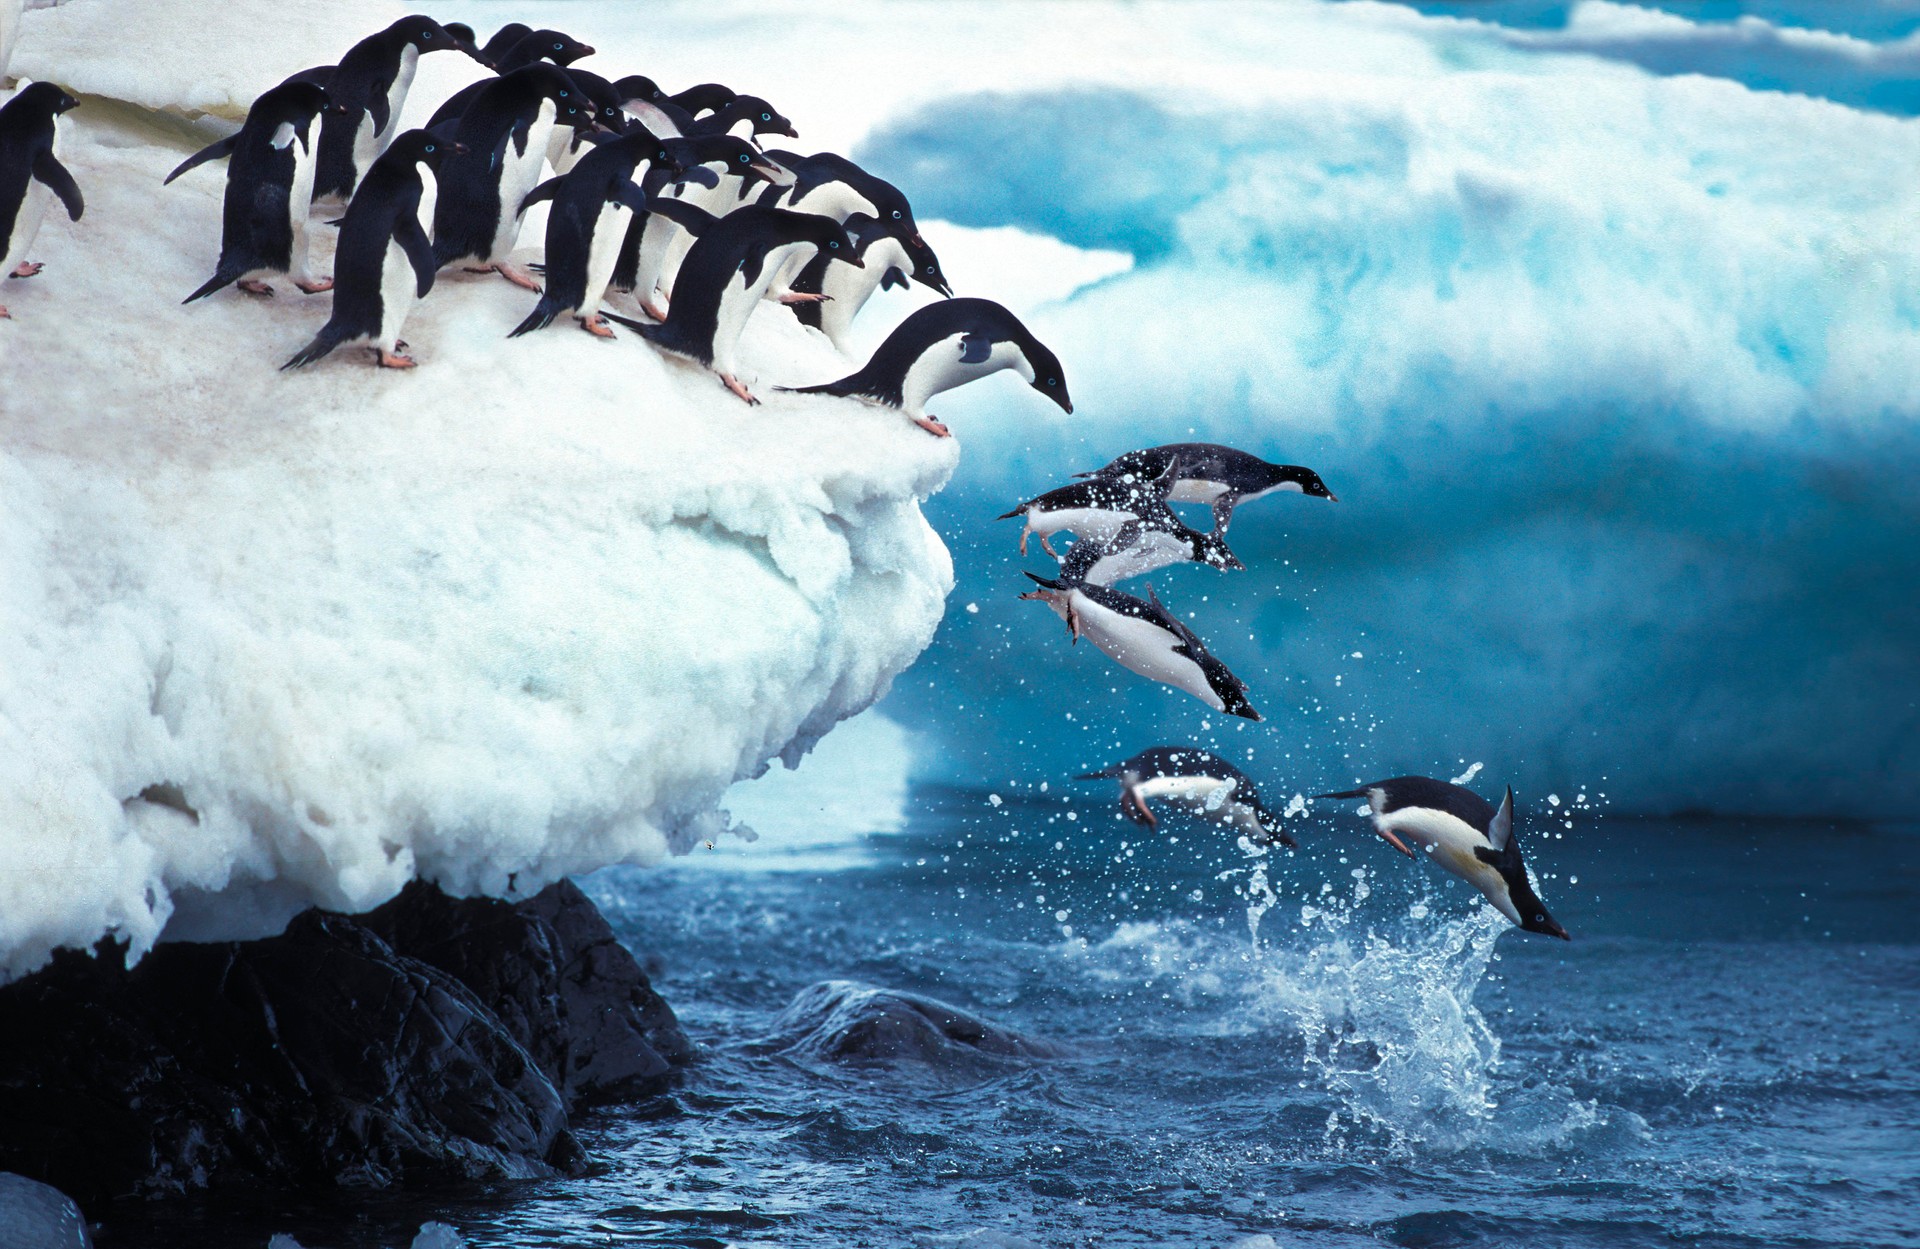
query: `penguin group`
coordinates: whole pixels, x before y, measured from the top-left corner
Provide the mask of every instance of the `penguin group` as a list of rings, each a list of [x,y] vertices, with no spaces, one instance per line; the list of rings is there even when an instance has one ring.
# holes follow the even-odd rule
[[[281,368],[309,367],[350,343],[365,346],[378,366],[405,370],[418,364],[403,336],[408,315],[448,267],[498,275],[533,295],[533,306],[506,336],[524,338],[566,317],[602,340],[624,327],[655,348],[706,369],[743,402],[758,404],[738,365],[738,344],[753,313],[773,305],[846,351],[851,323],[878,289],[918,284],[946,298],[903,319],[863,366],[832,381],[790,377],[782,391],[848,397],[895,410],[937,437],[951,433],[925,406],[936,393],[1009,369],[1065,411],[1073,410],[1060,360],[1000,303],[955,294],[899,188],[840,154],[766,147],[773,138],[798,138],[796,126],[766,99],[709,81],[670,93],[643,73],[608,77],[582,66],[597,50],[569,33],[509,22],[482,45],[470,27],[413,14],[359,40],[335,64],[298,68],[254,100],[240,129],[186,158],[164,182],[224,160],[227,176],[214,271],[182,303],[201,301],[230,288],[264,301],[283,277],[300,293],[331,295],[329,319]],[[56,156],[54,118],[75,100],[52,84],[33,84],[0,109],[0,212],[9,271],[23,277],[39,271],[24,257],[52,196],[78,221],[82,197]],[[421,57],[438,51],[465,55],[493,73],[442,101],[423,128],[399,127]],[[525,266],[513,259],[529,209],[548,204],[543,262]],[[338,228],[331,275],[315,271],[314,228]]]

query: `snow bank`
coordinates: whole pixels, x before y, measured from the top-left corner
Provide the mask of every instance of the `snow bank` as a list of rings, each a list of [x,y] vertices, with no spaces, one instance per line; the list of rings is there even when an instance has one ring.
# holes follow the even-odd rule
[[[96,99],[77,112],[63,155],[89,199],[82,223],[49,220],[36,252],[47,272],[7,292],[15,317],[0,337],[0,710],[0,975],[31,969],[57,944],[85,945],[111,930],[143,950],[159,936],[210,937],[268,932],[305,904],[364,910],[420,875],[459,893],[529,894],[561,874],[656,857],[717,833],[720,794],[874,701],[933,636],[952,566],[917,505],[951,473],[958,451],[878,409],[773,394],[772,383],[834,374],[845,362],[784,314],[755,318],[743,354],[767,405],[749,410],[709,376],[626,339],[608,344],[568,327],[507,341],[533,297],[496,279],[448,272],[406,326],[422,367],[409,375],[377,371],[353,348],[295,375],[276,370],[325,320],[329,300],[286,291],[269,304],[231,292],[181,308],[215,260],[222,175],[217,167],[160,187],[183,148]],[[388,21],[383,5],[306,27],[275,5],[230,6],[275,52],[257,77],[221,76],[234,55],[169,38],[138,5],[85,0],[26,16],[18,69],[157,106],[209,110],[300,65],[334,59],[342,34]],[[126,19],[145,46],[125,59],[102,28]],[[437,103],[424,67],[409,114]]]

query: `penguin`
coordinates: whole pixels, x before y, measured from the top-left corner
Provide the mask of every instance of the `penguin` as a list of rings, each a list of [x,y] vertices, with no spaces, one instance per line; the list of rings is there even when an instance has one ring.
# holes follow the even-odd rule
[[[789,183],[793,173],[772,162],[748,141],[725,134],[683,135],[689,152],[699,152],[699,160],[682,158],[686,170],[677,186],[663,193],[663,199],[679,200],[711,216],[720,217],[740,206],[746,189],[757,182]],[[668,314],[660,308],[656,291],[672,282],[694,237],[670,214],[654,212],[643,222],[635,219],[634,262],[629,268],[624,251],[616,285],[634,293],[644,313],[662,322]]]
[[[366,339],[375,351],[381,368],[413,368],[415,360],[397,353],[403,346],[398,336],[413,302],[431,290],[437,268],[426,226],[433,218],[438,176],[446,161],[465,153],[461,144],[434,132],[416,129],[403,134],[375,161],[345,212],[336,255],[332,315],[312,341],[283,365],[283,370],[301,367],[321,359],[343,343]]]
[[[1418,843],[1437,864],[1480,890],[1497,909],[1522,930],[1571,940],[1569,932],[1551,917],[1532,887],[1513,829],[1513,795],[1510,785],[1498,809],[1462,786],[1422,776],[1403,776],[1365,784],[1351,791],[1315,795],[1327,799],[1366,798],[1377,834],[1410,858],[1415,854],[1401,837]]]
[[[1057,560],[1066,558],[1050,546],[1051,536],[1063,531],[1071,531],[1079,541],[1106,544],[1114,540],[1125,526],[1137,520],[1141,512],[1150,509],[1155,499],[1152,484],[1124,478],[1099,478],[1063,486],[1026,501],[996,519],[1024,518],[1025,523],[1020,536],[1020,553],[1025,556],[1029,535],[1039,535],[1043,549]]]
[[[525,37],[532,33],[532,29],[523,23],[514,22],[503,25],[479,50],[480,57],[489,63],[496,64]]]
[[[1275,493],[1294,492],[1338,502],[1317,473],[1301,466],[1273,464],[1231,447],[1207,443],[1177,443],[1128,452],[1095,471],[1076,474],[1080,478],[1116,478],[1130,475],[1150,481],[1177,459],[1185,466],[1169,497],[1171,502],[1211,504],[1217,532],[1224,532],[1237,505]]]
[[[363,175],[394,134],[421,55],[441,50],[460,50],[486,64],[485,58],[469,43],[464,44],[432,18],[413,14],[356,43],[323,79],[331,100],[346,107],[346,113],[323,118],[313,198],[347,201]],[[323,70],[310,70],[295,77],[323,74]]]
[[[716,112],[739,97],[738,93],[720,83],[702,83],[667,97],[673,104],[687,113],[689,118],[696,119],[707,113]]]
[[[471,26],[460,22],[447,22],[442,25],[456,40],[463,44],[478,47],[478,42],[476,33]]]
[[[652,213],[671,216],[696,237],[688,253],[667,320],[655,326],[613,316],[661,349],[697,360],[714,371],[729,390],[751,405],[759,402],[739,379],[735,350],[748,318],[788,256],[798,251],[852,252],[852,243],[841,223],[821,216],[750,206],[719,219],[679,201],[667,200],[652,203]]]
[[[456,124],[443,123],[437,133],[449,134],[467,150],[443,166],[434,218],[434,255],[440,268],[465,259],[469,272],[497,272],[514,284],[538,292],[539,284],[509,261],[524,214],[521,206],[538,180],[550,131],[557,125],[578,129],[597,128],[590,108],[564,70],[549,64],[535,62],[488,82]]]
[[[1083,636],[1129,671],[1190,693],[1217,711],[1257,721],[1263,719],[1247,700],[1247,686],[1206,649],[1200,639],[1161,604],[1150,587],[1146,600],[1103,586],[1049,580],[1028,572],[1027,576],[1041,588],[1019,597],[1044,602],[1065,620],[1075,643]]]
[[[568,173],[605,134],[618,135],[627,132],[630,119],[624,108],[621,96],[609,80],[573,65],[567,72],[591,106],[598,129],[590,131],[556,126],[550,135],[547,158],[556,176]]]
[[[1005,369],[1013,369],[1070,415],[1073,410],[1060,361],[1006,307],[988,300],[968,297],[930,305],[914,311],[888,336],[861,370],[837,381],[806,387],[780,388],[797,392],[850,396],[902,410],[914,423],[940,437],[951,436],[948,428],[923,410],[930,396]]]
[[[39,273],[43,266],[26,260],[51,200],[57,197],[73,222],[81,220],[85,201],[69,170],[58,160],[59,130],[56,118],[79,104],[73,96],[53,83],[41,81],[24,86],[0,110],[0,259],[0,277],[25,278]],[[0,306],[0,318],[11,318],[4,306]]]
[[[1121,786],[1121,811],[1134,823],[1157,829],[1159,821],[1147,800],[1160,800],[1184,807],[1195,817],[1221,823],[1256,845],[1297,848],[1299,842],[1284,829],[1282,821],[1263,804],[1255,784],[1238,768],[1211,752],[1195,747],[1152,747],[1104,770],[1077,775],[1078,780],[1117,779]]]
[[[559,31],[541,30],[529,32],[501,55],[492,58],[497,77],[542,60],[564,68],[595,51],[592,46],[582,43]],[[490,81],[484,78],[460,89],[450,96],[430,115],[426,128],[431,129],[461,116]]]
[[[315,277],[309,267],[307,232],[319,137],[314,122],[327,109],[343,113],[341,106],[329,104],[325,89],[312,83],[292,82],[273,87],[256,99],[232,147],[223,204],[221,251],[214,275],[182,302],[191,303],[234,283],[249,294],[271,297],[275,291],[262,279],[271,274],[290,274],[296,287],[310,294],[330,289],[332,279]],[[200,161],[197,155],[174,170],[164,182],[169,183]]]
[[[822,300],[793,303],[790,307],[801,323],[822,331],[838,350],[847,350],[852,322],[876,290],[916,281],[951,299],[952,291],[931,248],[922,243],[916,254],[879,220],[864,213],[853,213],[844,222],[862,265],[851,265],[819,254],[802,266],[789,285],[794,292],[820,294]]]
[[[719,134],[729,134],[755,141],[760,134],[776,134],[792,138],[799,137],[793,123],[761,97],[738,95],[704,116],[694,118],[682,131],[686,137]]]
[[[769,159],[794,172],[795,180],[788,188],[766,187],[757,198],[763,204],[832,216],[844,222],[857,213],[871,218],[898,242],[900,251],[931,252],[921,239],[907,199],[894,185],[870,174],[845,157],[825,152],[806,157],[789,151],[769,151]],[[785,289],[798,279],[798,271],[783,275],[780,285]],[[902,269],[903,276],[911,277],[919,271],[911,259]]]
[[[673,170],[675,161],[663,143],[636,123],[621,137],[596,146],[567,175],[544,182],[524,199],[521,211],[541,200],[553,200],[547,222],[545,252],[546,288],[534,310],[508,336],[517,337],[547,326],[560,314],[573,312],[587,331],[605,339],[614,336],[598,309],[612,274],[632,215],[647,212],[646,191],[635,182],[636,172],[643,181],[653,164]]]
[[[1124,522],[1112,538],[1102,541],[1077,539],[1062,562],[1059,578],[1064,583],[1106,586],[1180,563],[1195,562],[1226,571],[1243,571],[1245,567],[1217,533],[1206,533],[1189,528],[1160,500]]]

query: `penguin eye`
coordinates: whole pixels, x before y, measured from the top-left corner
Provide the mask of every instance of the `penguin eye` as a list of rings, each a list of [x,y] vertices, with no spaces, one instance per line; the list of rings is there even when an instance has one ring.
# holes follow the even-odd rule
[[[830,249],[838,249],[839,245],[837,241],[830,241],[829,244]]]
[[[569,97],[569,93],[565,90],[559,92],[559,99],[565,99]]]
[[[1047,383],[1049,387],[1056,386],[1057,384],[1057,378],[1049,378]]]
[[[422,31],[422,40],[430,40],[434,38],[434,32],[430,29]]]
[[[424,148],[425,153],[432,153],[435,149],[434,145],[428,143]]]
[[[902,218],[902,213],[898,210],[894,210],[892,213],[892,219],[898,220]]]
[[[762,121],[770,121],[771,119],[770,114],[764,113],[760,116]]]
[[[934,265],[927,266],[925,271],[928,275],[932,275],[935,271]]]
[[[554,51],[563,51],[563,45],[557,42],[554,46]]]
[[[749,163],[750,159],[749,155],[743,153],[738,158],[740,163]]]

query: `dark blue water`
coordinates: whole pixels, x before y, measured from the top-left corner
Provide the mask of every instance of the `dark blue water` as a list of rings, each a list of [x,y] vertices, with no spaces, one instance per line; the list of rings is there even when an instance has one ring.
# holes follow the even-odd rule
[[[1429,865],[1396,858],[1349,814],[1327,811],[1301,824],[1302,853],[1254,861],[1211,829],[1168,825],[1151,837],[1119,821],[1104,786],[1043,794],[916,790],[909,828],[819,868],[752,868],[752,855],[601,873],[586,882],[706,1051],[670,1096],[589,1121],[583,1137],[605,1169],[588,1180],[505,1185],[435,1199],[377,1197],[253,1211],[162,1206],[143,1232],[113,1227],[117,1244],[262,1244],[268,1227],[294,1230],[308,1246],[400,1244],[428,1217],[453,1222],[478,1245],[823,1246],[946,1244],[982,1228],[1047,1246],[1230,1245],[1257,1234],[1291,1245],[1920,1245],[1920,829],[1905,826],[1574,819],[1570,831],[1533,812],[1522,826],[1544,897],[1577,938],[1569,945],[1519,934]],[[923,992],[1072,1048],[1067,1059],[846,1068],[800,1059],[766,1045],[775,1017],[799,989],[831,977]],[[1249,933],[1249,869],[1263,865],[1274,899]]]

